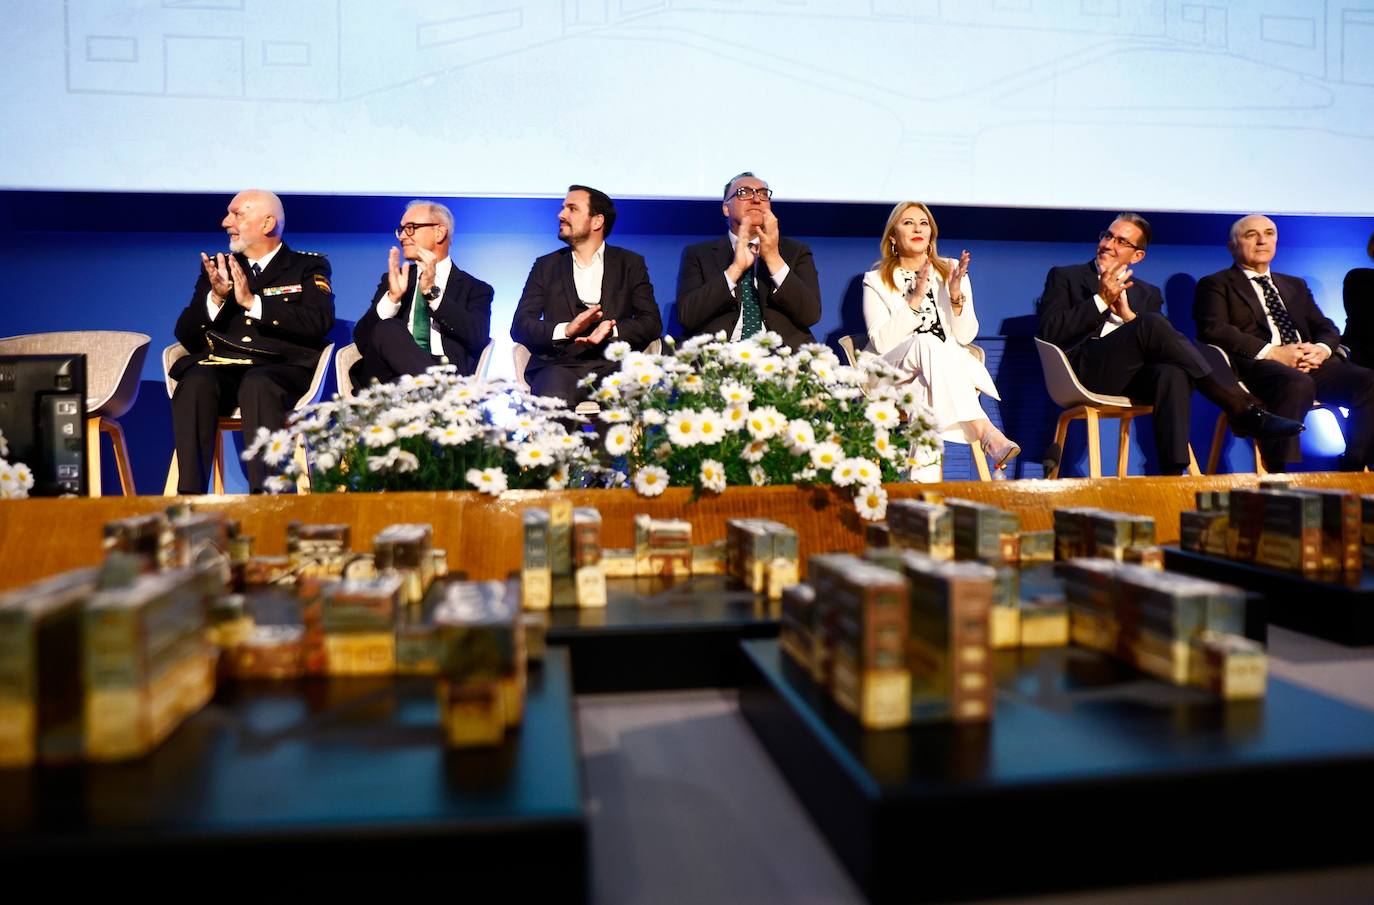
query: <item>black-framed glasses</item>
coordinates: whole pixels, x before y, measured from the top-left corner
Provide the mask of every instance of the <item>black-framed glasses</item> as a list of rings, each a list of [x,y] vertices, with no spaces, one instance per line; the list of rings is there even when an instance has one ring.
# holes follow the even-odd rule
[[[1099,241],[1106,241],[1115,245],[1133,250],[1139,250],[1139,246],[1109,231],[1104,230],[1099,235]]]
[[[773,191],[769,188],[765,187],[757,188],[745,186],[741,186],[734,191],[733,196],[743,200],[751,200],[757,197],[761,200],[768,201],[773,197]]]
[[[407,222],[397,227],[394,232],[399,240],[403,235],[413,237],[417,229],[428,227],[432,227],[440,225],[439,223],[419,223]]]

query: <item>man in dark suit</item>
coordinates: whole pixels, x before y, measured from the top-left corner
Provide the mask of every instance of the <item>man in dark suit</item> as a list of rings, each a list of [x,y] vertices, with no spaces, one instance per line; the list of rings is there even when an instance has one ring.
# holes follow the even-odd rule
[[[1163,314],[1163,296],[1158,288],[1142,280],[1133,280],[1133,267],[1144,259],[1150,238],[1150,223],[1137,214],[1121,213],[1101,235],[1094,260],[1085,264],[1051,268],[1039,304],[1039,337],[1063,349],[1084,387],[1101,393],[1126,396],[1154,406],[1154,425],[1159,466],[1163,474],[1181,474],[1187,468],[1190,397],[1194,386],[1227,413],[1237,436],[1289,435],[1302,430],[1302,424],[1270,415],[1236,384],[1235,377],[1226,368],[1215,368],[1197,345],[1177,331]]]
[[[1200,338],[1225,350],[1239,379],[1276,414],[1301,420],[1317,399],[1350,407],[1351,415],[1343,466],[1357,471],[1370,464],[1374,451],[1374,423],[1369,408],[1374,399],[1374,371],[1355,365],[1340,355],[1340,331],[1319,309],[1306,282],[1300,278],[1270,271],[1277,244],[1277,227],[1271,219],[1261,215],[1249,215],[1233,223],[1228,243],[1235,265],[1204,278],[1197,283],[1194,308]],[[1261,453],[1266,469],[1279,472],[1302,455],[1296,439],[1262,441]]]
[[[722,210],[730,226],[726,236],[689,246],[683,253],[677,288],[677,316],[685,337],[724,331],[731,340],[747,338],[760,330],[774,331],[793,349],[815,340],[809,329],[820,320],[821,304],[818,276],[811,250],[803,243],[780,236],[778,221],[771,208],[772,190],[752,173],[744,172],[725,185]]]
[[[615,204],[604,193],[586,186],[570,185],[558,217],[558,236],[569,246],[535,260],[517,306],[510,335],[532,353],[524,375],[534,394],[564,399],[572,406],[587,398],[590,390],[577,384],[589,374],[605,374],[619,367],[604,357],[607,343],[620,339],[639,352],[662,334],[662,321],[644,260],[639,254],[606,243],[616,220]]]
[[[404,374],[417,375],[446,358],[462,375],[474,375],[482,351],[489,340],[493,288],[458,268],[449,257],[454,222],[451,210],[435,201],[410,201],[395,232],[402,248],[390,248],[387,272],[383,274],[368,311],[355,327],[354,339],[363,358],[351,370],[355,386],[374,378],[389,383]],[[416,265],[401,270],[400,256]]]
[[[217,418],[241,408],[244,432],[251,439],[260,428],[279,430],[298,399],[308,390],[334,318],[334,297],[330,283],[331,267],[322,255],[291,250],[282,240],[286,220],[280,199],[269,191],[247,190],[233,197],[221,225],[228,233],[230,254],[201,255],[202,267],[192,297],[176,323],[175,336],[190,354],[173,363],[169,374],[179,381],[172,400],[174,438],[178,457],[178,493],[205,493],[217,431]],[[266,475],[261,458],[246,463],[250,490],[261,491]]]

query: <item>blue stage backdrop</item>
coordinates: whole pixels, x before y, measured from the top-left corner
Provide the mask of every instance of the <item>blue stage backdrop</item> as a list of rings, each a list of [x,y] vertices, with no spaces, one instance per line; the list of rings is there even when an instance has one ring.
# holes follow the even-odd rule
[[[63,329],[133,329],[153,336],[138,403],[124,420],[139,492],[160,493],[171,454],[170,409],[162,377],[159,351],[174,340],[171,330],[198,274],[198,252],[224,250],[226,238],[218,227],[229,195],[0,191],[0,268],[7,291],[4,307],[7,335]],[[1109,223],[1115,211],[945,206],[935,208],[944,255],[968,248],[981,337],[1003,401],[984,400],[990,416],[1024,447],[1010,477],[1041,477],[1040,453],[1051,438],[1057,410],[1047,396],[1032,342],[1035,305],[1049,266],[1089,260],[1097,232]],[[439,198],[453,208],[457,221],[454,257],[458,265],[495,286],[493,376],[511,374],[509,323],[532,260],[556,247],[557,198]],[[333,264],[340,344],[366,309],[394,240],[391,235],[407,197],[286,195],[287,240],[293,247],[325,253]],[[863,332],[860,280],[877,255],[877,242],[889,205],[789,202],[781,192],[774,204],[784,233],[811,243],[820,274],[824,309],[816,338],[834,345],[842,334]],[[1235,213],[1194,214],[1146,211],[1156,237],[1137,275],[1164,288],[1171,320],[1185,332],[1194,333],[1190,303],[1197,278],[1230,265],[1224,242]],[[611,241],[645,255],[667,329],[677,332],[673,300],[681,251],[688,244],[724,231],[719,202],[701,200],[625,200]],[[1339,293],[1347,269],[1368,264],[1363,252],[1374,218],[1281,216],[1278,270],[1307,278],[1325,312],[1340,325],[1346,320]],[[1343,447],[1332,417],[1317,412],[1309,421],[1304,468],[1327,467]],[[1205,460],[1217,412],[1196,396],[1192,436],[1198,457]],[[1153,443],[1147,418],[1132,439],[1131,472],[1140,473],[1153,466]],[[1071,431],[1063,474],[1086,473],[1083,428]],[[1249,445],[1231,440],[1224,454],[1222,470],[1252,470]],[[948,450],[946,476],[952,480],[973,474],[966,446]],[[112,465],[106,465],[105,487],[118,486]],[[1104,436],[1104,449],[1115,449],[1115,425]],[[242,476],[232,473],[229,487],[242,489]]]

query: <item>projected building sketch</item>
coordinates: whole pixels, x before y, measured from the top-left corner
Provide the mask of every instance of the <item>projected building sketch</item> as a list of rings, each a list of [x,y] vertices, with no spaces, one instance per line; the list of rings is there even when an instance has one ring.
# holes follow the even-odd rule
[[[320,128],[341,127],[355,147],[364,124],[404,130],[436,105],[475,127],[430,134],[470,176],[459,191],[508,191],[550,152],[564,158],[590,146],[633,193],[710,194],[729,154],[716,131],[695,125],[716,121],[743,84],[765,120],[791,129],[761,129],[752,150],[813,197],[880,199],[918,184],[938,186],[932,198],[992,203],[1083,202],[1069,190],[1100,158],[1104,142],[1132,158],[1136,179],[1155,180],[1174,193],[1161,202],[1187,209],[1192,197],[1211,199],[1199,159],[1223,168],[1228,155],[1251,154],[1262,169],[1300,171],[1314,158],[1331,172],[1364,173],[1374,152],[1374,0],[800,0],[394,0],[67,0],[64,11],[66,93],[195,99],[292,105]],[[588,125],[627,108],[636,127],[617,128],[613,143]],[[323,188],[327,170],[306,169],[296,188]],[[226,103],[226,113],[259,124],[247,108]],[[1309,193],[1302,174],[1292,187],[1295,204]],[[1374,206],[1374,190],[1363,189],[1366,211]]]

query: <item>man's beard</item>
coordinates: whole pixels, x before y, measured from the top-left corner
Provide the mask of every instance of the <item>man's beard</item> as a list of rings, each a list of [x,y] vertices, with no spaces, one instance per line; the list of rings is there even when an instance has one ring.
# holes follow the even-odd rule
[[[231,253],[244,253],[247,244],[241,236],[230,236],[228,246]]]
[[[560,238],[567,244],[571,246],[589,237],[590,233],[590,228],[586,229],[580,234],[569,224],[567,227],[567,236],[563,235],[564,229],[563,225],[560,225],[559,232]]]

